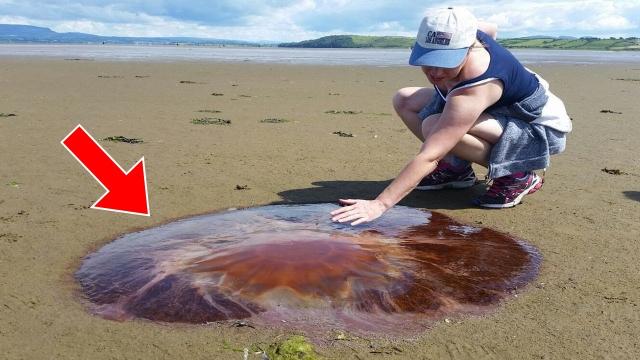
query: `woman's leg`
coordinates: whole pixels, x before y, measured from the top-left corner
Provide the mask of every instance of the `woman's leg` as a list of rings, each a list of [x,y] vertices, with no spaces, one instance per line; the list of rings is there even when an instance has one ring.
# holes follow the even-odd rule
[[[502,127],[498,121],[488,114],[483,113],[468,132],[452,150],[451,153],[459,158],[473,162],[481,165],[487,167],[492,146],[498,141],[503,131]],[[432,127],[435,122],[431,117],[439,117],[439,114],[434,114],[427,118],[423,123],[422,131],[424,135],[428,135],[428,133],[432,131]]]
[[[411,87],[399,89],[393,98],[393,105],[396,112],[404,123],[416,137],[424,142],[424,138],[422,132],[422,122],[418,116],[418,114],[422,109],[432,98],[434,92],[433,88]]]
[[[452,150],[451,153],[463,159],[488,167],[488,163],[492,146],[497,143],[503,131],[503,129],[499,122],[489,115],[483,113],[469,131]]]
[[[487,167],[492,148],[499,140],[504,130],[498,121],[484,112],[469,130],[449,153],[458,157]],[[495,179],[486,193],[473,201],[477,205],[489,208],[503,208],[517,206],[524,196],[536,192],[542,185],[542,179],[532,171],[520,173],[516,173]],[[461,182],[457,179],[466,176],[466,170],[462,169],[459,176],[454,174],[460,170],[453,170],[454,175],[448,175],[447,183],[434,185],[430,183],[416,188],[422,190],[432,190],[455,186],[447,186]],[[441,116],[435,113],[423,121],[423,132],[426,138],[433,129],[434,117]]]

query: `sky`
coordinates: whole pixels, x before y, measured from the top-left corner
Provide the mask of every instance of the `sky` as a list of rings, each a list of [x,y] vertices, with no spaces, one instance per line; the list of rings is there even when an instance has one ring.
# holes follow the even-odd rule
[[[406,36],[414,37],[422,18],[427,10],[434,7],[463,6],[470,10],[480,20],[498,24],[498,38],[506,38],[536,35],[618,37],[640,37],[640,0],[581,0],[573,1],[553,0],[518,1],[484,0],[447,2],[406,0],[387,1],[371,0],[212,0],[55,0],[45,1],[23,0],[0,0],[0,24],[22,24],[46,27],[58,32],[81,32],[107,36],[180,36],[257,41],[298,41],[339,34]]]

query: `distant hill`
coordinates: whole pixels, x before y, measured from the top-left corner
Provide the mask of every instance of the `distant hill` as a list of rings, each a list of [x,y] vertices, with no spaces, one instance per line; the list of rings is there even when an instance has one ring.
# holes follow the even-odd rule
[[[533,37],[528,37],[508,39],[498,39],[499,43],[508,48],[529,48],[562,49],[607,50],[640,50],[640,38],[616,38],[602,39],[594,37],[585,37],[579,38],[564,36],[559,37],[541,36],[535,36]],[[334,35],[299,42],[278,44],[279,47],[310,48],[409,48],[413,46],[416,38],[410,37],[388,37],[349,35]]]
[[[25,25],[18,25],[0,24],[0,43],[48,43],[107,44],[140,44],[163,45],[174,45],[178,44],[191,45],[219,45],[242,46],[265,46],[265,43],[258,43],[236,40],[214,39],[210,39],[187,37],[125,37],[103,36],[74,32],[66,33],[59,33],[47,28]]]
[[[370,36],[348,35],[332,35],[313,40],[304,41],[292,43],[282,43],[277,46],[284,47],[322,48],[409,48],[414,45],[415,39],[413,38],[394,36]]]
[[[520,37],[516,39],[539,39],[543,38],[550,39],[577,39],[577,37],[569,36],[561,36],[553,37],[555,36],[537,35],[531,35],[533,36]]]
[[[508,48],[538,48],[547,49],[602,50],[640,50],[640,38],[614,38],[602,39],[594,37],[570,38],[567,37],[553,38],[526,38],[504,39],[498,40],[502,45]]]

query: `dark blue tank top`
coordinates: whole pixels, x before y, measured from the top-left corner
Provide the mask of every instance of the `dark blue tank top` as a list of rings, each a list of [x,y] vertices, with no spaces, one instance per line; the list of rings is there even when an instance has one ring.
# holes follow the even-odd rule
[[[530,72],[506,49],[496,42],[493,38],[482,31],[478,30],[477,35],[478,40],[483,43],[490,55],[490,62],[488,68],[485,73],[475,78],[458,83],[450,92],[455,89],[460,87],[490,78],[496,78],[502,81],[503,85],[503,92],[501,97],[496,103],[489,107],[489,109],[512,104],[522,100],[534,93],[538,87],[539,83],[537,78]]]

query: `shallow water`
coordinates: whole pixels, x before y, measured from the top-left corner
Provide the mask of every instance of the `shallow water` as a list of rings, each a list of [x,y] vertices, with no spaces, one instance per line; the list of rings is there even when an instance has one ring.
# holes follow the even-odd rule
[[[481,314],[494,308],[537,275],[541,257],[535,248],[511,236],[488,229],[465,225],[441,214],[399,206],[392,209],[377,221],[364,226],[352,227],[331,222],[327,213],[337,205],[316,204],[312,205],[278,205],[223,212],[180,220],[166,225],[122,236],[86,258],[76,276],[89,302],[89,311],[110,319],[121,320],[137,318],[168,322],[201,323],[224,320],[247,319],[257,326],[285,327],[311,333],[340,329],[356,333],[383,334],[389,330],[397,334],[412,334],[425,329],[435,321],[458,314]]]
[[[261,48],[239,47],[176,46],[114,45],[36,44],[0,44],[0,56],[17,56],[62,58],[72,60],[160,61],[195,61],[269,63],[319,65],[358,65],[381,66],[408,66],[409,49],[317,49],[265,47]],[[543,64],[550,63],[573,64],[640,64],[640,51],[603,51],[581,50],[519,49],[511,50],[517,58],[525,64]]]

